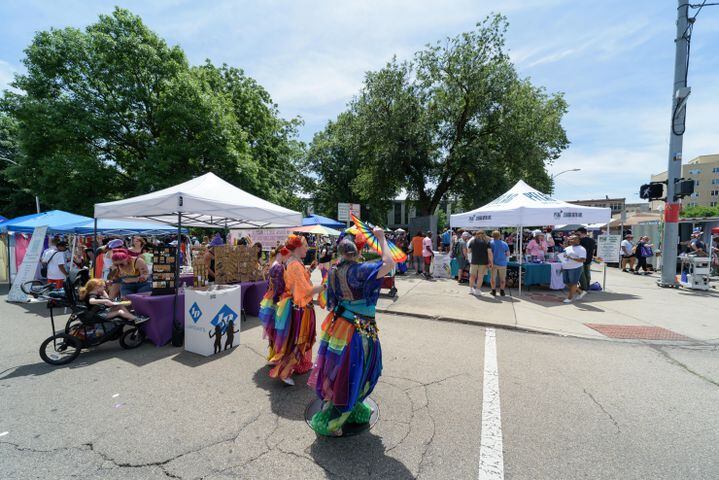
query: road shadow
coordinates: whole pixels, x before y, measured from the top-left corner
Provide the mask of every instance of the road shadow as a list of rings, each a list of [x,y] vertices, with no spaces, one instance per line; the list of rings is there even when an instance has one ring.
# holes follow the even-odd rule
[[[316,397],[314,392],[307,384],[310,373],[294,376],[295,386],[290,386],[284,383],[280,380],[269,376],[269,372],[272,367],[268,364],[253,373],[253,382],[259,387],[266,391],[270,401],[271,411],[280,417],[292,420],[300,420],[304,421],[304,412],[306,408]]]
[[[397,459],[387,456],[385,452],[385,447],[381,438],[368,432],[354,436],[339,438],[331,438],[319,436],[311,446],[309,452],[315,462],[326,470],[329,478],[349,478],[353,479],[372,478],[383,478],[397,480],[409,480],[415,478],[411,471]]]
[[[604,312],[605,310],[591,303],[596,302],[638,300],[642,298],[637,295],[602,291],[597,292],[590,292],[581,300],[575,300],[574,305],[584,310],[589,311]],[[514,297],[519,300],[548,308],[565,306],[563,301],[566,297],[566,293],[558,291],[544,290],[537,290],[529,292],[524,291],[521,296]]]
[[[156,347],[147,341],[137,348],[130,350],[122,349],[117,341],[113,341],[82,351],[77,359],[69,364],[60,366],[52,366],[40,360],[35,363],[20,365],[9,368],[0,373],[0,380],[25,377],[36,377],[51,373],[59,369],[67,369],[71,370],[78,369],[115,359],[119,359],[136,367],[141,367],[173,355],[177,353],[177,348],[169,346],[161,347]]]

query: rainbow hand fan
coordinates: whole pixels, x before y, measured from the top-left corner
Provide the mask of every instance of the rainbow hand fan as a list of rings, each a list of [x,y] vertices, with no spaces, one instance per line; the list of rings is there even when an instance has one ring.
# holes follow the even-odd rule
[[[377,238],[374,234],[369,226],[360,220],[352,213],[350,213],[351,219],[355,225],[360,234],[365,237],[368,245],[379,254],[382,255],[382,251]],[[387,240],[387,244],[390,250],[393,260],[398,263],[404,263],[407,259],[407,255],[402,250],[389,240]]]

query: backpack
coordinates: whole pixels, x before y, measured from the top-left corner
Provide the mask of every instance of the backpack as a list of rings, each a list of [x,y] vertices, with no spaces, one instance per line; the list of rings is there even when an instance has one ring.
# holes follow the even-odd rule
[[[50,257],[47,262],[41,262],[41,266],[40,271],[41,275],[43,278],[47,278],[48,265],[52,260],[52,258],[58,253],[57,249]]]
[[[653,253],[652,248],[646,245],[642,245],[641,250],[640,248],[641,251],[639,252],[642,257],[653,257]]]
[[[453,247],[452,254],[452,258],[457,258],[461,256],[462,256],[462,250],[459,241],[456,241]]]

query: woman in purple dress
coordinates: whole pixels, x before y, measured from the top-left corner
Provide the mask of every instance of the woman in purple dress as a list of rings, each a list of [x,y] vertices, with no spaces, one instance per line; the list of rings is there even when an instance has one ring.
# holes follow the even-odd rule
[[[277,308],[277,304],[285,290],[284,274],[285,270],[285,261],[290,252],[286,247],[282,246],[271,252],[270,258],[275,258],[269,270],[269,284],[268,289],[260,304],[259,317],[263,327],[263,337],[267,339],[269,344],[268,353],[268,362],[275,354],[275,320]]]

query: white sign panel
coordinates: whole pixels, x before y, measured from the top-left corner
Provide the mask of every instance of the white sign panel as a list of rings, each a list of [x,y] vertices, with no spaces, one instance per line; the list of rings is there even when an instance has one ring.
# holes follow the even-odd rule
[[[230,240],[231,242],[242,237],[249,237],[253,244],[257,242],[261,243],[264,251],[268,251],[275,247],[279,241],[279,243],[284,243],[287,239],[288,235],[293,232],[291,228],[277,228],[273,229],[235,229],[230,231]]]
[[[606,263],[619,263],[620,255],[621,235],[609,235],[605,234],[597,237],[597,257],[601,258]]]
[[[184,346],[185,350],[205,356],[209,356],[234,347],[238,345],[240,341],[239,337],[241,318],[241,288],[238,286],[226,288],[204,291],[185,289],[185,333]]]
[[[345,222],[350,221],[350,212],[354,213],[358,218],[360,215],[360,204],[342,203],[338,203],[338,220]]]
[[[24,302],[28,301],[28,296],[22,292],[21,286],[25,283],[34,280],[36,275],[43,248],[44,241],[47,231],[48,226],[41,226],[35,228],[21,265],[19,270],[16,275],[10,291],[7,300],[13,302]]]
[[[433,277],[438,278],[451,278],[451,259],[448,254],[444,253],[435,252],[434,258],[432,262],[432,268],[431,273]]]

